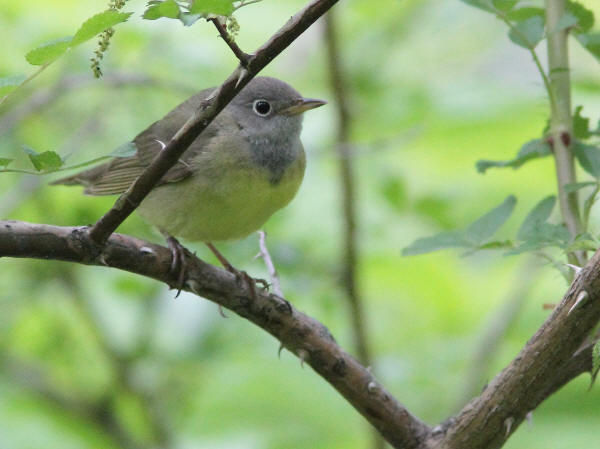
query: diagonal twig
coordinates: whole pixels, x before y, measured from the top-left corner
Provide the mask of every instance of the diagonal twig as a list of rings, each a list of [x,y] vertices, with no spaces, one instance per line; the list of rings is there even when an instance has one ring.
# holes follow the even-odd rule
[[[217,17],[213,17],[207,20],[212,22],[218,31],[220,35],[238,59],[240,63],[243,67],[246,67],[251,56],[243,51],[241,49],[230,34],[225,27]]]
[[[90,238],[99,245],[103,245],[120,224],[130,215],[167,171],[177,162],[182,154],[219,113],[247,83],[339,0],[313,0],[292,18],[249,58],[245,67],[239,65],[225,81],[182,127],[127,191],[121,195],[114,205],[90,230]]]

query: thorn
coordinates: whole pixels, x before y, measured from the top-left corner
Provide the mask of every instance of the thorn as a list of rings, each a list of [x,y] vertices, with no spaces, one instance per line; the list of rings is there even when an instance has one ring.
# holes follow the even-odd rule
[[[225,314],[223,309],[221,305],[218,305],[218,309],[219,313],[222,318],[227,318],[229,317]]]
[[[278,358],[280,359],[281,357],[281,353],[284,348],[284,347],[283,343],[280,343],[278,350]]]
[[[529,426],[533,426],[533,411],[534,410],[530,411],[525,415],[525,418]]]
[[[572,264],[567,263],[565,265],[573,270],[576,275],[577,275],[581,272],[583,268]]]
[[[167,145],[163,142],[157,139],[153,139],[161,146],[161,152],[166,146]]]
[[[582,290],[578,295],[574,304],[572,305],[567,314],[568,315],[584,300],[589,296],[587,292],[584,290]]]
[[[141,246],[139,250],[142,254],[154,254],[154,250],[152,248],[145,246]]]
[[[240,74],[236,82],[235,88],[237,88],[241,82],[246,76],[250,74],[250,73],[246,68],[242,68],[240,71]]]
[[[506,431],[505,436],[508,437],[510,433],[512,426],[514,422],[514,418],[512,417],[508,417],[504,422],[504,426],[506,427]]]
[[[309,355],[307,351],[303,349],[300,349],[297,354],[300,360],[301,369],[302,368],[304,367],[304,363],[308,358]]]

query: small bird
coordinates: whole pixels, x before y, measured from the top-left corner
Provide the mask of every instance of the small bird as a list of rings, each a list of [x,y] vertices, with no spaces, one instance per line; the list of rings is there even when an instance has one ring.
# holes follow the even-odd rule
[[[224,109],[182,155],[178,162],[166,173],[137,209],[142,218],[159,229],[166,237],[173,254],[173,268],[184,260],[175,236],[191,241],[204,241],[228,270],[236,271],[210,242],[242,238],[259,229],[273,213],[287,205],[295,195],[303,179],[306,161],[300,137],[303,112],[324,105],[325,101],[303,97],[287,83],[271,77],[255,77]],[[214,87],[199,92],[173,109],[162,119],[154,123],[135,137],[133,143],[137,151],[134,156],[115,158],[107,163],[55,181],[51,184],[84,185],[85,193],[91,195],[122,194],[137,178],[189,118],[213,92]]]

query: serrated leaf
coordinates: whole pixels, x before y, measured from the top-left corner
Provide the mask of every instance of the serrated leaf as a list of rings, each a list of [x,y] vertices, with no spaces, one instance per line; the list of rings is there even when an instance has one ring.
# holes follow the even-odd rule
[[[96,36],[109,28],[126,21],[132,14],[109,9],[93,16],[84,22],[73,37],[70,47],[73,47],[82,43]]]
[[[28,52],[25,56],[26,60],[32,65],[43,65],[52,62],[64,53],[70,46],[73,37],[68,36],[63,38],[54,40],[46,43]]]
[[[576,158],[584,170],[596,178],[600,178],[600,149],[596,146],[585,144],[579,141],[576,141],[572,149]]]
[[[454,247],[469,247],[471,246],[470,242],[466,239],[463,231],[448,231],[432,236],[418,239],[402,250],[402,256],[417,255]]]
[[[6,168],[14,159],[12,158],[4,158],[0,157],[0,167],[2,167]]]
[[[514,10],[507,13],[507,18],[511,21],[518,22],[526,20],[534,17],[538,17],[545,21],[545,11],[543,8],[531,7],[525,7]]]
[[[233,0],[194,0],[190,8],[189,12],[192,14],[211,14],[218,15],[227,16],[231,15],[234,11]]]
[[[587,182],[570,183],[565,185],[564,184],[564,188],[567,193],[571,193],[582,189],[591,186],[597,186],[598,184],[599,183],[593,181],[589,181]]]
[[[32,164],[37,171],[55,170],[59,168],[63,165],[63,161],[58,154],[52,151],[47,151],[40,153],[37,152],[33,149],[24,145],[22,147],[27,154]]]
[[[517,22],[515,26],[509,32],[509,37],[511,41],[518,45],[528,49],[533,49],[541,41],[544,36],[544,19],[538,16],[533,17]]]
[[[166,0],[161,2],[152,2],[148,4],[151,5],[147,8],[143,15],[143,19],[154,20],[165,17],[166,18],[178,18],[180,14],[180,10],[178,5],[175,0]]]
[[[478,173],[484,173],[488,169],[494,167],[513,167],[515,170],[530,160],[547,156],[551,154],[551,150],[549,145],[545,140],[539,139],[535,139],[528,142],[523,145],[514,159],[506,161],[501,161],[481,160],[477,161],[476,166]]]
[[[585,49],[598,59],[600,60],[600,33],[577,33],[575,36],[576,38]]]
[[[574,113],[573,120],[573,133],[576,139],[588,139],[591,135],[589,128],[590,119],[581,115],[581,112],[584,106],[577,106]]]
[[[0,78],[0,95],[5,94],[16,88],[18,86],[26,79],[25,75],[14,75]]]
[[[598,374],[600,370],[600,341],[597,341],[594,345],[592,349],[592,366],[591,377],[590,390],[594,384]]]
[[[593,12],[588,9],[581,4],[577,2],[571,1],[567,1],[567,11],[571,14],[577,18],[577,31],[585,32],[592,28],[594,24],[594,16]]]
[[[112,152],[111,152],[109,156],[122,158],[125,157],[129,157],[135,155],[137,151],[137,148],[134,142],[128,142],[118,147]]]
[[[517,238],[520,240],[527,240],[534,237],[538,234],[540,227],[547,221],[551,214],[556,202],[556,196],[550,196],[545,198],[535,205],[526,217],[521,226],[517,234]]]
[[[516,204],[516,200],[515,196],[511,195],[500,205],[490,211],[471,224],[466,230],[465,234],[468,240],[476,245],[481,245],[497,231],[506,221],[512,213]]]

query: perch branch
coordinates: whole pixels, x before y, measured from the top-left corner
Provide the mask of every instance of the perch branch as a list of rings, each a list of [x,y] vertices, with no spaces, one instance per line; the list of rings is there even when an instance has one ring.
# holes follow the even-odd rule
[[[186,290],[213,301],[258,325],[279,340],[284,347],[301,358],[326,380],[395,447],[408,449],[417,448],[429,431],[429,427],[416,418],[405,408],[376,380],[371,372],[343,350],[335,341],[325,326],[299,311],[276,295],[253,291],[246,283],[238,283],[234,274],[208,264],[186,252]],[[179,279],[170,271],[171,253],[167,248],[128,236],[117,234],[111,235],[101,251],[91,239],[87,227],[63,227],[14,221],[0,221],[0,257],[22,257],[59,260],[85,264],[111,267],[135,273],[161,281],[175,289]]]

